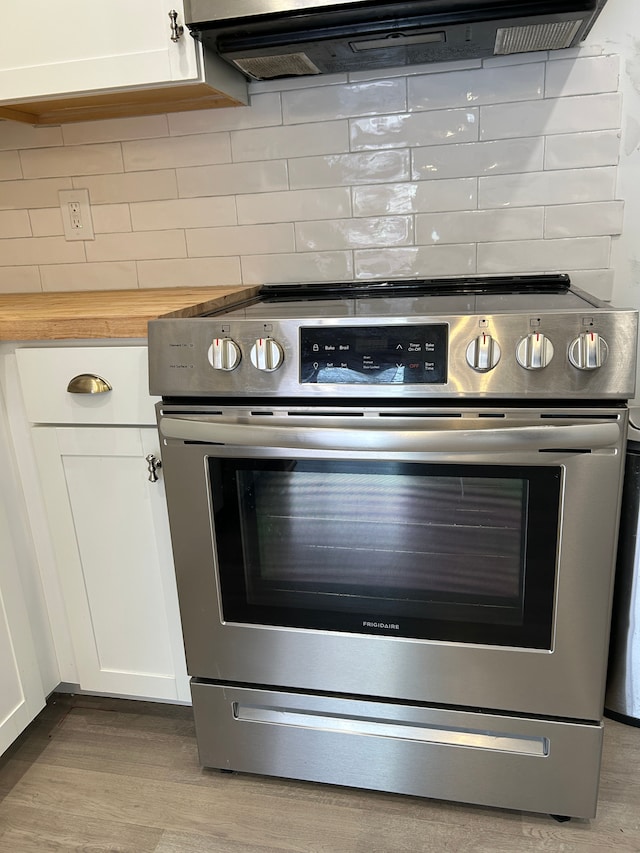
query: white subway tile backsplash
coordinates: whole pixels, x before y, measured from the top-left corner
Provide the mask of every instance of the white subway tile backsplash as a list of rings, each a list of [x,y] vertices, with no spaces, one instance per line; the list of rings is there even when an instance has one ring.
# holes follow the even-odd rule
[[[541,62],[505,68],[486,68],[481,75],[474,71],[461,71],[436,75],[429,74],[411,77],[407,80],[408,90],[409,110],[449,109],[453,107],[470,107],[514,101],[521,101],[541,98],[543,94],[545,65]],[[388,111],[380,108],[378,114]]]
[[[132,172],[231,162],[230,141],[228,133],[197,134],[189,136],[122,142],[125,171]]]
[[[249,256],[241,258],[243,283],[248,285],[253,284],[297,282],[332,281],[345,281],[353,279],[353,257],[351,252],[335,252],[297,253],[281,255],[263,255]]]
[[[249,82],[249,94],[251,103],[256,95],[260,95],[267,93],[313,88],[318,85],[318,80],[321,79],[321,85],[326,86],[341,85],[346,83],[349,76],[345,73],[337,73],[335,74],[327,74],[319,78],[315,76],[305,76],[287,79],[275,78],[270,80],[256,81]]]
[[[84,243],[80,241],[74,242],[66,242],[63,237],[37,237],[6,239],[0,239],[0,266],[13,266],[43,264],[70,263],[81,263],[85,261]]]
[[[33,149],[22,151],[20,155],[23,175],[27,179],[31,178],[92,175],[123,172],[122,152],[120,143],[106,143],[97,145],[81,145],[57,148]]]
[[[178,194],[175,170],[163,170],[137,173],[129,173],[100,176],[88,176],[73,179],[73,188],[88,188],[91,204],[98,204],[120,203],[177,198]],[[56,205],[58,200],[56,196]]]
[[[189,287],[220,286],[238,285],[242,283],[240,261],[239,257],[223,257],[219,258],[196,258],[137,261],[139,288]]]
[[[28,211],[24,210],[7,210],[5,211],[0,211],[0,239],[7,238],[23,237],[36,236],[32,230]]]
[[[202,110],[170,114],[168,118],[169,132],[171,136],[217,132],[278,125],[282,123],[281,99],[278,93],[256,94],[251,97],[250,105],[240,107]]]
[[[410,152],[395,149],[380,151],[298,158],[291,160],[289,166],[289,181],[292,189],[302,189],[326,187],[351,186],[366,183],[400,181],[407,181],[410,176]]]
[[[130,205],[132,225],[134,231],[157,231],[184,228],[203,228],[209,226],[231,225],[236,223],[236,205],[232,196],[218,198],[214,197],[182,199],[134,203]]]
[[[92,205],[92,215],[94,230],[95,233],[114,233],[127,232],[132,230],[131,218],[129,205],[125,204]]]
[[[42,148],[52,146],[59,146],[63,144],[63,139],[60,127],[34,127],[25,123],[4,120],[0,120],[0,150],[16,150],[32,148]]]
[[[36,266],[0,266],[0,293],[40,292],[42,289],[40,275],[40,268]]]
[[[296,247],[298,251],[329,251],[333,249],[353,249],[374,246],[400,246],[413,244],[413,218],[409,216],[395,216],[297,223],[295,227]]]
[[[288,188],[287,160],[271,160],[262,162],[218,165],[178,169],[177,176],[179,195],[182,198],[204,196],[217,196],[280,191]]]
[[[606,50],[603,46],[596,43],[584,43],[572,48],[568,48],[549,51],[549,60],[554,61],[561,61],[567,59],[575,59],[584,57],[605,55],[612,51]]]
[[[614,55],[569,59],[561,59],[548,64],[545,83],[545,97],[550,98],[554,97],[591,94],[609,92],[616,92],[618,88],[619,66],[619,57]]]
[[[619,57],[594,44],[576,50],[524,55],[250,84],[251,106],[86,122],[39,129],[0,120],[0,291],[118,289],[293,281],[313,281],[569,270],[576,284],[607,299],[613,285],[610,256],[612,238],[623,229],[623,202],[616,193],[621,113]],[[89,190],[96,240],[64,241],[57,191],[74,187]],[[625,157],[635,150],[633,124],[625,123]]]
[[[449,144],[477,140],[479,131],[478,108],[437,110],[424,112],[387,115],[358,119],[351,121],[351,149],[358,150]]]
[[[350,191],[347,187],[326,189],[306,190],[238,196],[237,201],[238,223],[244,225],[324,219],[344,218],[351,215]]]
[[[257,254],[286,253],[295,251],[294,231],[291,223],[211,228],[198,228],[186,232],[188,255],[192,257],[217,257],[229,255],[234,256]]]
[[[22,178],[22,174],[19,153],[16,151],[4,151],[0,153],[0,181],[4,181]]]
[[[599,94],[485,106],[480,108],[480,139],[485,140],[548,135],[553,134],[602,130],[619,128],[621,115],[621,101],[618,94]]]
[[[97,235],[95,241],[87,241],[87,261],[92,262],[97,262],[187,257],[184,232],[181,230],[163,231]]]
[[[499,67],[514,66],[533,63],[544,62],[549,59],[551,51],[537,51],[536,52],[520,53],[489,57],[481,61],[484,70]]]
[[[477,178],[462,178],[460,179],[423,181],[419,182],[357,187],[353,188],[353,211],[355,216],[380,216],[390,214],[396,214],[475,209],[477,205]]]
[[[501,176],[479,177],[479,208],[514,207],[541,205],[568,204],[582,202],[613,200],[616,182],[616,169],[612,167],[582,169]]]
[[[614,270],[610,269],[600,269],[596,270],[567,270],[573,286],[583,289],[597,298],[606,301],[611,301],[614,282]],[[628,304],[621,303],[618,307],[629,307]]]
[[[519,208],[521,209],[461,211],[450,213],[420,214],[416,216],[416,243],[420,245],[432,245],[452,243],[485,242],[494,242],[512,240],[538,239],[543,237],[544,208]]]
[[[415,246],[406,248],[370,249],[353,252],[357,279],[379,279],[391,277],[402,278],[411,278],[456,275],[467,275],[475,272],[476,256],[475,245],[470,244],[425,247]]]
[[[564,271],[568,269],[600,269],[608,266],[610,251],[610,238],[601,236],[592,238],[522,241],[478,244],[478,273],[485,274],[523,272],[543,272]]]
[[[620,139],[620,131],[616,130],[566,134],[550,136],[546,139],[545,148],[544,169],[561,169],[583,168],[612,165],[617,165],[619,159]]]
[[[56,208],[50,208],[34,209],[28,212],[28,214],[31,224],[32,234],[34,237],[57,236],[63,235],[64,231],[62,217],[60,207]]]
[[[426,74],[438,74],[474,69],[478,70],[482,68],[482,59],[467,59],[442,62],[427,63],[382,69],[352,72],[348,75],[350,82],[359,82],[382,78],[397,77],[408,77]]]
[[[59,205],[58,190],[72,188],[72,181],[70,177],[52,179],[30,180],[4,181],[0,186],[0,209],[21,209],[50,207]]]
[[[483,142],[465,143],[414,148],[411,153],[412,157],[412,176],[413,180],[517,173],[543,170],[544,139],[535,137]]]
[[[118,118],[105,120],[71,123],[62,126],[64,145],[75,145],[106,142],[117,142],[127,140],[168,136],[169,127],[166,115],[153,115],[149,116]]]
[[[41,267],[42,281],[42,289],[46,292],[100,290],[128,290],[137,288],[137,274],[135,262],[116,262],[73,264],[61,264]]]
[[[321,87],[283,92],[282,97],[283,120],[285,124],[295,124],[303,122],[331,121],[337,119],[406,111],[407,107],[406,81],[402,78],[387,78],[341,86]]]
[[[232,158],[234,162],[259,161],[317,155],[345,153],[349,151],[349,134],[347,120],[324,123],[313,123],[298,125],[235,131],[231,133]]]
[[[551,206],[546,209],[544,237],[551,238],[582,237],[604,235],[617,235],[621,233],[623,223],[624,205],[622,201]]]

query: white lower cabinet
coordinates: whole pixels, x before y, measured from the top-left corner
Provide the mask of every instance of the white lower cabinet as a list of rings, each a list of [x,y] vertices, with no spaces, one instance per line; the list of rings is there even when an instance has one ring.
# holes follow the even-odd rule
[[[20,582],[17,558],[12,543],[12,536],[2,499],[0,501],[0,754],[2,754],[45,705],[45,697],[39,670],[37,653],[30,631],[26,604]]]
[[[27,415],[32,424],[31,435],[53,557],[74,661],[60,661],[61,681],[77,683],[82,691],[147,699],[190,702],[190,694],[184,656],[161,468],[156,482],[149,481],[147,455],[160,456],[151,400],[146,392],[146,348],[139,347],[18,348],[16,354]],[[103,394],[69,394],[66,384],[75,375],[95,372],[113,384],[113,390]],[[51,400],[37,409],[38,388],[46,388]],[[131,394],[131,388],[141,389],[139,398]]]

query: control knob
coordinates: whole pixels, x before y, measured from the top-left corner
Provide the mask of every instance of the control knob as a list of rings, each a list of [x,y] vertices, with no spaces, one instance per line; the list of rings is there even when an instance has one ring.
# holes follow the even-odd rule
[[[553,358],[554,352],[554,348],[549,338],[541,332],[534,332],[529,334],[519,342],[516,348],[516,358],[519,364],[524,368],[530,370],[536,370],[545,368]]]
[[[466,356],[467,362],[471,368],[478,372],[486,372],[494,368],[500,360],[501,354],[501,350],[497,341],[490,334],[483,333],[469,343],[466,352]]]
[[[250,352],[250,359],[255,368],[262,371],[271,372],[279,368],[284,359],[284,353],[281,345],[273,338],[266,337],[257,339]]]
[[[214,339],[208,351],[208,359],[212,367],[217,370],[231,371],[236,368],[241,359],[241,352],[239,346],[230,338],[226,337]]]
[[[588,331],[582,333],[570,343],[569,348],[568,355],[570,363],[578,369],[587,371],[596,369],[600,367],[606,362],[608,355],[608,343],[596,332]]]

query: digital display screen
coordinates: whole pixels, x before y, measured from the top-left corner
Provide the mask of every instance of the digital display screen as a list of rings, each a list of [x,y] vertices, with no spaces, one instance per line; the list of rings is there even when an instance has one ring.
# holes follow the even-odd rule
[[[446,384],[447,378],[448,328],[445,323],[424,325],[371,327],[303,327],[300,331],[301,384],[349,384],[353,385],[388,384]]]

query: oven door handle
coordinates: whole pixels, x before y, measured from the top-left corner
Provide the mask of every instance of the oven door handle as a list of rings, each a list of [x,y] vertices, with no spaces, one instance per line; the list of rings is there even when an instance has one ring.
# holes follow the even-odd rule
[[[556,450],[582,452],[614,446],[619,443],[621,435],[620,425],[616,422],[560,425],[548,424],[495,428],[415,429],[415,423],[391,429],[362,423],[357,428],[334,425],[321,426],[296,423],[262,425],[220,420],[211,421],[177,417],[161,417],[159,425],[160,433],[165,438],[183,441],[260,448],[276,447],[298,450],[377,451],[402,452],[511,452],[523,450]]]

